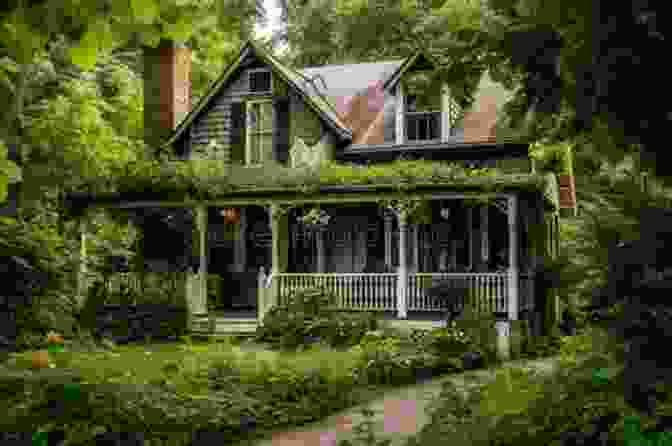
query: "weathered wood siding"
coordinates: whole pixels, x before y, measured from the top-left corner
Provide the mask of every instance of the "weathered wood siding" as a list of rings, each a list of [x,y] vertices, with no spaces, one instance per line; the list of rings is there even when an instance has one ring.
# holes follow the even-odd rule
[[[294,92],[289,92],[290,104],[290,140],[293,145],[296,138],[302,138],[305,143],[310,146],[317,144],[323,134],[326,130],[321,121],[313,110],[300,98],[298,94]]]
[[[224,160],[229,163],[237,163],[237,157],[232,147],[232,103],[255,99],[269,98],[268,95],[249,93],[249,73],[250,69],[266,67],[251,56],[232,78],[228,86],[212,103],[202,116],[193,123],[189,132],[189,145],[190,153],[197,156]],[[321,140],[326,143],[325,149],[331,152],[330,159],[333,159],[333,138],[325,137],[329,131],[315,112],[278,76],[274,74],[273,79],[274,98],[289,97],[289,143],[293,144],[295,137],[303,138],[306,144],[312,145],[316,144]],[[213,140],[217,144],[213,146],[208,146]]]

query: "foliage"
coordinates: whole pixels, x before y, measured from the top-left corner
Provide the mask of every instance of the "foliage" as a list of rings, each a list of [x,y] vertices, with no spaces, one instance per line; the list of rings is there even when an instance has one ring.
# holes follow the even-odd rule
[[[536,167],[541,171],[551,171],[560,174],[573,175],[572,158],[572,147],[567,143],[546,144],[536,143],[531,150],[531,157],[540,164]]]
[[[431,332],[432,340],[432,345],[441,355],[460,356],[469,350],[471,346],[471,341],[462,329],[457,328],[455,322],[451,322],[450,326],[444,328],[436,329]]]
[[[337,444],[340,446],[366,445],[370,446],[388,446],[392,443],[392,439],[376,439],[373,428],[374,423],[372,420],[374,413],[369,407],[363,407],[361,412],[365,420],[354,428],[356,435],[354,442],[349,440],[343,440]]]
[[[367,314],[349,314],[345,312],[336,312],[329,308],[335,303],[335,297],[320,289],[310,289],[294,292],[284,304],[271,308],[264,319],[264,325],[258,328],[255,336],[257,340],[282,346],[284,348],[296,348],[319,339],[329,345],[336,346],[352,345],[357,343],[366,332],[374,327],[375,322],[372,316]]]
[[[4,142],[0,139],[0,203],[4,202],[7,198],[7,187],[9,184],[13,184],[21,180],[21,170],[19,166],[11,160],[7,158],[8,154],[8,150]]]
[[[450,183],[452,187],[493,191],[508,190],[512,188],[542,192],[547,179],[541,176],[526,174],[502,174],[496,169],[469,169],[454,164],[426,161],[403,161],[367,167],[332,163],[323,165],[316,169],[305,169],[269,168],[259,175],[250,175],[248,171],[239,171],[218,160],[165,161],[141,161],[128,166],[124,174],[116,178],[113,185],[108,183],[105,192],[144,196],[159,194],[168,199],[204,199],[236,191],[253,189],[258,191],[297,190],[304,192],[316,192],[320,186],[357,185],[378,185],[403,190],[411,188],[416,184],[437,184]],[[100,188],[100,181],[95,185],[85,186],[79,191],[97,192]]]
[[[400,384],[411,383],[423,378],[428,378],[436,374],[462,370],[462,355],[473,347],[468,341],[463,333],[453,327],[448,329],[422,330],[415,330],[408,333],[380,330],[367,333],[358,344],[350,349],[360,355],[360,365],[357,378],[369,383]]]

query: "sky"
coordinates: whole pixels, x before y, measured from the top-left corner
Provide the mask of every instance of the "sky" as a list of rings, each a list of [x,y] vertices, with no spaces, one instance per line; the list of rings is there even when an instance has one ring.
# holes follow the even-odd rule
[[[281,14],[281,10],[278,5],[277,0],[264,0],[264,8],[266,9],[268,16],[268,24],[264,26],[255,25],[255,33],[259,36],[266,36],[270,35],[273,31],[281,28],[280,19]],[[278,50],[282,50],[284,48],[278,48]]]

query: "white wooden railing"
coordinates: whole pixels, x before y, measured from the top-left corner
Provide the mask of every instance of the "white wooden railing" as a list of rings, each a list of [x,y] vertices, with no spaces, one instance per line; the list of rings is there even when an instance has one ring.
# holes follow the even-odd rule
[[[408,298],[408,311],[444,311],[447,304],[438,299],[432,299],[427,292],[429,288],[445,281],[450,285],[468,288],[470,292],[463,296],[454,296],[459,299],[464,299],[471,304],[477,313],[483,313],[506,312],[508,292],[508,273],[417,273],[409,275]]]
[[[352,310],[375,310],[384,311],[396,309],[396,298],[397,274],[391,273],[283,273],[275,275],[275,280],[279,280],[279,304],[283,304],[290,293],[297,290],[317,287],[325,289],[337,297],[337,308]]]

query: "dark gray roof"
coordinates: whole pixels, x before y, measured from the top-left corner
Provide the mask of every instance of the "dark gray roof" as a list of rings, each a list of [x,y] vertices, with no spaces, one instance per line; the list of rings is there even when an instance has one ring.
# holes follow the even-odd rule
[[[360,92],[366,89],[370,84],[380,80],[384,81],[390,76],[403,64],[404,60],[395,61],[364,63],[341,65],[329,65],[317,67],[309,67],[297,71],[309,78],[314,77],[314,84],[318,89],[320,93],[328,97],[332,98],[355,95]],[[309,85],[303,87],[310,89]],[[324,84],[320,78],[324,79]]]

